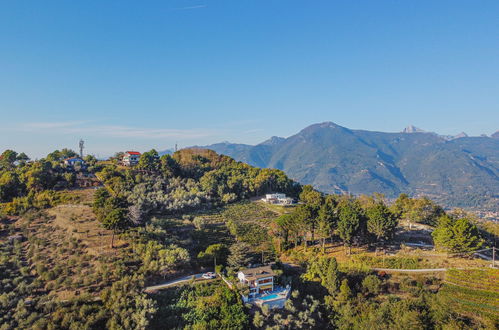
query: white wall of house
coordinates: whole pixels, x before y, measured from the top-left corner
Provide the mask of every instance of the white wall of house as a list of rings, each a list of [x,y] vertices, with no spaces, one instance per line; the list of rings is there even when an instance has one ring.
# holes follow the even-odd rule
[[[286,198],[286,195],[282,193],[274,193],[272,194],[266,194],[266,198],[267,200],[272,199],[282,199]]]

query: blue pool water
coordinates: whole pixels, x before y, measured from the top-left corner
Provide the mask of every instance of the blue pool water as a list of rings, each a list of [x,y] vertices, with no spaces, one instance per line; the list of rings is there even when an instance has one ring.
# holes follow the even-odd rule
[[[261,297],[258,299],[265,300],[269,300],[274,299],[280,297],[276,294],[271,294],[273,295],[263,296],[265,297]]]

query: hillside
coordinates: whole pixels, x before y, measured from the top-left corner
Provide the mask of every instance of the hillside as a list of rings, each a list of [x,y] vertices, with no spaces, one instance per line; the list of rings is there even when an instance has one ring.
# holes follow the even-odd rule
[[[380,192],[392,198],[403,192],[412,195],[425,195],[447,206],[474,207],[498,211],[499,181],[499,139],[487,137],[470,137],[466,136],[450,138],[431,133],[423,132],[415,127],[400,133],[388,133],[349,129],[329,122],[309,126],[298,133],[287,138],[273,138],[255,146],[240,144],[221,143],[205,147],[255,166],[280,169],[302,184],[312,184],[315,188],[328,193],[339,193],[368,194]]]

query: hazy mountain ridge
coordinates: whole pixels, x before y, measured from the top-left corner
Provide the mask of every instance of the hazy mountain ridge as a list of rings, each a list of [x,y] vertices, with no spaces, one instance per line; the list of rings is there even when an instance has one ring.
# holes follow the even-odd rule
[[[304,184],[312,184],[321,191],[341,193],[348,192],[355,194],[381,192],[391,198],[403,192],[415,195],[425,194],[449,206],[478,206],[490,209],[498,208],[497,201],[499,194],[499,139],[488,137],[471,137],[461,134],[451,139],[410,126],[400,133],[388,133],[349,129],[330,122],[325,122],[307,127],[298,133],[287,138],[273,138],[255,146],[225,143],[205,147],[255,166],[282,169],[290,176]]]

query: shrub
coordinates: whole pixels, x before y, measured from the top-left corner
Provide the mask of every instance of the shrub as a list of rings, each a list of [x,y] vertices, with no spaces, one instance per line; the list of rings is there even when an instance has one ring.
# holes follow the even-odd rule
[[[381,286],[382,282],[376,275],[367,275],[362,282],[362,287],[365,293],[376,295],[381,291]]]

